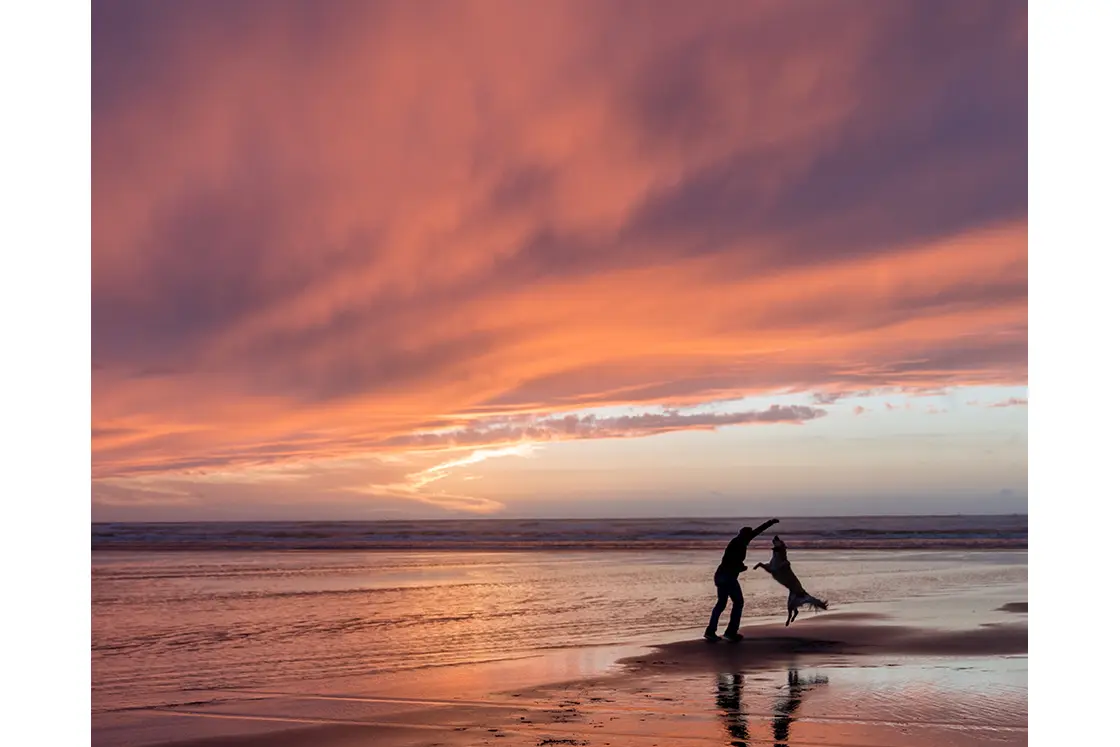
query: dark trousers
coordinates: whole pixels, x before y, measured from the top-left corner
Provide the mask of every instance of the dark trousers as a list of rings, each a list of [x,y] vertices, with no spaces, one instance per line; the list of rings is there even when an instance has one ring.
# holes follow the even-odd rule
[[[706,633],[716,633],[719,623],[719,619],[725,608],[729,597],[732,602],[732,610],[726,632],[733,633],[738,631],[744,603],[742,591],[737,577],[731,574],[716,572],[714,579],[718,595],[718,600],[712,611],[708,627]]]

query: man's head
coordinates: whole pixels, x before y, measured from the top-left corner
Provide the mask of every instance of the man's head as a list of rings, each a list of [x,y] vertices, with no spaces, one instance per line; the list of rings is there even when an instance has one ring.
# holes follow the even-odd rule
[[[754,531],[752,527],[748,526],[743,526],[739,531],[739,536],[743,537],[751,535]]]

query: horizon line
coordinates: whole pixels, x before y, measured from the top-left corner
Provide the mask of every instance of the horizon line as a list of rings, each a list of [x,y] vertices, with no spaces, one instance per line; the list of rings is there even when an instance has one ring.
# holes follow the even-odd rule
[[[330,523],[335,524],[389,522],[449,522],[472,521],[650,521],[673,520],[706,520],[735,522],[745,519],[761,518],[747,515],[733,516],[677,516],[641,516],[591,517],[474,516],[430,518],[316,519],[213,519],[146,521],[90,521],[91,525],[106,524],[192,524],[211,523],[215,524],[252,523]],[[785,519],[818,519],[839,518],[850,519],[873,518],[940,518],[971,517],[1027,517],[1028,513],[967,513],[958,512],[942,514],[917,514],[895,513],[871,514],[819,514],[815,515],[793,514],[785,515]]]

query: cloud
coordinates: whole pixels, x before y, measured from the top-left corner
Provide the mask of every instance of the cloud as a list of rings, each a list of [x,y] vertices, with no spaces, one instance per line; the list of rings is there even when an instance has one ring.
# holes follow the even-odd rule
[[[152,506],[186,506],[199,504],[199,497],[196,491],[186,488],[163,485],[150,485],[136,480],[124,484],[107,481],[94,483],[92,499],[97,504],[108,507],[123,507],[132,508]]]
[[[475,450],[468,456],[445,461],[428,468],[421,472],[409,476],[409,482],[411,487],[418,489],[447,476],[453,469],[479,463],[490,459],[511,456],[529,456],[532,452],[534,447],[530,444],[518,444],[517,446],[489,449],[483,449]]]
[[[394,440],[387,445],[412,449],[460,447],[481,444],[560,441],[565,440],[613,438],[632,438],[683,430],[711,430],[721,427],[753,424],[800,423],[825,416],[827,412],[819,407],[771,405],[768,409],[726,413],[683,413],[674,411],[610,417],[568,415],[560,417],[500,418],[488,419],[469,427],[443,432],[411,435]]]
[[[988,407],[999,408],[1009,407],[1028,406],[1028,400],[1024,398],[1011,398],[988,405],[990,406]]]
[[[354,489],[354,492],[367,495],[371,500],[400,499],[414,505],[419,504],[436,508],[444,512],[452,512],[483,515],[500,511],[506,507],[503,503],[484,497],[456,494],[443,491],[426,491],[407,485],[372,485]]]
[[[718,416],[671,413],[645,419],[569,420],[569,412],[601,406],[699,404],[783,391],[819,392],[821,405],[865,391],[1026,382],[1026,9],[1021,3],[878,4],[854,15],[836,3],[665,3],[645,8],[638,24],[628,3],[359,3],[211,3],[168,4],[112,0],[93,7],[93,458],[95,479],[322,462],[437,446],[440,438],[480,448],[527,439],[637,437],[671,430],[811,419],[793,410]]]
[[[183,520],[259,518],[262,509],[277,518],[299,519],[318,518],[349,518],[397,513],[434,517],[449,513],[476,514],[501,510],[502,504],[486,497],[459,494],[418,478],[429,475],[433,466],[446,471],[454,467],[430,463],[431,457],[405,454],[328,460],[303,461],[255,466],[238,465],[228,469],[220,467],[193,473],[158,472],[94,480],[94,515],[117,517],[109,520],[133,520],[158,519],[161,511],[172,511]]]
[[[382,498],[387,496],[405,499],[448,510],[480,514],[486,514],[501,510],[505,504],[486,498],[452,493],[429,486],[448,477],[455,470],[491,459],[513,456],[527,457],[533,453],[533,444],[519,444],[515,446],[474,450],[467,456],[443,461],[419,471],[408,474],[403,481],[384,484],[372,484],[357,488],[356,492],[365,493]]]
[[[886,392],[875,389],[866,389],[864,390],[837,390],[821,392],[814,392],[812,395],[812,400],[814,404],[826,405],[833,404],[843,399],[875,396]]]

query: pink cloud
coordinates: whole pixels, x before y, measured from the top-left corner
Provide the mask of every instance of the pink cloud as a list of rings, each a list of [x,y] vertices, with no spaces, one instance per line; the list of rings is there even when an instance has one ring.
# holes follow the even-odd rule
[[[547,438],[561,438],[570,411],[602,405],[700,403],[795,389],[835,399],[865,391],[1026,382],[1026,12],[1015,4],[940,3],[936,24],[915,5],[869,8],[855,15],[839,4],[709,3],[647,7],[640,24],[622,3],[494,1],[421,7],[413,3],[277,3],[264,15],[241,3],[97,3],[94,9],[93,132],[93,459],[96,478],[319,462],[412,447],[435,431],[493,440],[531,427]],[[745,413],[576,422],[573,438],[630,437],[679,429],[810,419],[802,412],[748,419]],[[499,419],[532,415],[532,427]]]

